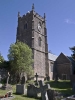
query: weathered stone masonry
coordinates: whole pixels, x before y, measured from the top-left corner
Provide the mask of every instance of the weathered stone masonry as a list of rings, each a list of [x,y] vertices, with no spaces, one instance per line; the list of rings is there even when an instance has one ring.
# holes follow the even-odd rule
[[[32,9],[32,10],[25,15],[24,14],[21,18],[20,14],[18,14],[18,22],[17,33],[16,40],[18,40],[25,43],[32,49],[34,62],[33,66],[34,70],[34,74],[37,73],[39,74],[37,75],[44,76],[47,74],[49,74],[48,70],[49,71],[48,56],[48,51],[47,36],[47,32],[45,19],[45,15],[44,13],[44,17],[42,17]]]

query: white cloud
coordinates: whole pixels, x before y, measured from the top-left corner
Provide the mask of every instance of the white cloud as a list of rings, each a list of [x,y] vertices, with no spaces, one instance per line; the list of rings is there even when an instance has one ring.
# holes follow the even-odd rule
[[[75,21],[71,20],[73,19],[67,19],[69,18],[65,19],[65,21],[64,22],[68,24],[75,24]]]

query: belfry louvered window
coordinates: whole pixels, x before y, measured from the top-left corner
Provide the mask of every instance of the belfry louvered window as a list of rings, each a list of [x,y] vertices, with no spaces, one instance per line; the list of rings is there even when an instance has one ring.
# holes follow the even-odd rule
[[[26,22],[24,25],[24,29],[27,29],[28,26]]]

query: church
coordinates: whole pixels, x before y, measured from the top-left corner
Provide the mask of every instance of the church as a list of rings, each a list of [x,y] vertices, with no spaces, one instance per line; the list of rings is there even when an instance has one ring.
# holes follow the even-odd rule
[[[45,12],[43,16],[44,17],[40,16],[36,11],[35,13],[34,5],[33,3],[32,8],[32,10],[27,12],[27,13],[22,16],[20,16],[20,12],[18,12],[18,23],[17,30],[16,41],[18,40],[22,42],[27,44],[32,50],[33,55],[32,59],[33,57],[34,62],[32,66],[34,70],[34,76],[36,73],[41,77],[45,77],[47,75],[49,76],[51,80],[56,78],[57,74],[60,80],[61,79],[70,79],[70,75],[73,74],[72,69],[73,68],[72,65],[72,61],[62,53],[57,57],[57,56],[53,54],[48,52],[47,34],[46,21],[46,17]]]

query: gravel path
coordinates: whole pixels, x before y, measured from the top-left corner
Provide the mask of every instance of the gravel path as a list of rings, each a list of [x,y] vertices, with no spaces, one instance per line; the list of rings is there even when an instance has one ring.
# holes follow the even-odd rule
[[[0,100],[11,100],[15,97],[8,97],[6,98],[1,98]]]

